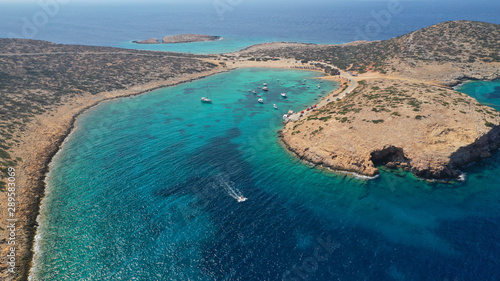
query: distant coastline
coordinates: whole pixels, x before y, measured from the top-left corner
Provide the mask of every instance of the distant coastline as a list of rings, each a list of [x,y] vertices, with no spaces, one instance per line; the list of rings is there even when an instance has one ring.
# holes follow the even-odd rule
[[[166,36],[161,39],[161,41],[157,38],[152,38],[144,40],[134,41],[132,41],[132,43],[139,44],[165,44],[186,43],[199,42],[212,41],[216,41],[221,39],[223,37],[217,36],[206,35],[194,34],[182,34],[178,35]]]

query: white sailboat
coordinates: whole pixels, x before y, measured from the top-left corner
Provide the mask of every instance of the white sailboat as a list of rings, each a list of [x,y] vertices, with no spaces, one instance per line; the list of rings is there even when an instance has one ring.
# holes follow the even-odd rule
[[[209,90],[207,86],[207,92],[208,96],[206,97],[202,97],[201,100],[202,103],[207,103],[211,104],[212,102],[211,95]]]

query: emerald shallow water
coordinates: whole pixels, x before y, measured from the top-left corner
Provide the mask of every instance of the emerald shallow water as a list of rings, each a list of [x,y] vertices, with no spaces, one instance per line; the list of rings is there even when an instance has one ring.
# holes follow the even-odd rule
[[[500,171],[500,156],[496,152],[492,158],[465,168],[466,181],[453,184],[425,183],[406,173],[383,172],[377,179],[364,180],[311,167],[292,156],[277,141],[276,132],[281,126],[281,115],[290,109],[300,110],[315,103],[318,96],[316,73],[290,70],[243,69],[217,75],[190,83],[159,90],[140,96],[107,102],[87,112],[78,119],[76,128],[53,161],[40,217],[33,280],[437,280],[494,280],[498,274],[500,190],[498,175]],[[497,104],[489,81],[479,90],[469,84],[460,89],[481,101]],[[199,98],[205,94],[208,86],[215,104],[201,104]],[[249,89],[261,93],[266,102],[260,105]],[[268,82],[271,90],[265,94],[256,87]],[[324,82],[321,90],[333,90],[337,85]],[[278,93],[289,92],[288,100],[282,99]],[[308,88],[301,86],[302,79],[307,79]],[[238,195],[249,199],[238,203]],[[279,110],[271,108],[274,102]]]

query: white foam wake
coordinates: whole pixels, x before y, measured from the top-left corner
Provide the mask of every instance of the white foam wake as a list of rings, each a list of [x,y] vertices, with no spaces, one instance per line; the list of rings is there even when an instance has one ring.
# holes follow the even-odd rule
[[[216,181],[216,185],[224,189],[228,195],[235,199],[239,202],[243,202],[247,200],[247,198],[243,196],[242,192],[238,189],[235,186],[234,182],[230,181],[227,177],[222,176],[218,176]]]

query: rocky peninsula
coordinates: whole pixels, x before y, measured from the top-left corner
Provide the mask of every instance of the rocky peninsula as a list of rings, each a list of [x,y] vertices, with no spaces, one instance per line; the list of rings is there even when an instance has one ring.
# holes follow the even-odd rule
[[[167,36],[163,37],[161,41],[157,38],[153,38],[144,40],[137,41],[133,41],[133,43],[140,44],[163,44],[186,43],[197,42],[210,41],[214,41],[219,40],[222,38],[219,36],[215,36],[195,34],[179,34],[181,35],[177,35]]]
[[[240,60],[259,60],[267,57],[278,57],[301,62],[305,66],[313,65],[330,75],[335,68],[345,71],[349,82],[359,82],[355,90],[346,92],[343,99],[330,102],[314,111],[306,111],[299,117],[291,120],[279,134],[288,149],[304,160],[338,170],[354,172],[371,176],[378,174],[377,166],[382,165],[392,168],[400,167],[422,178],[435,179],[447,179],[457,177],[459,168],[484,157],[489,157],[491,152],[500,147],[500,119],[498,110],[478,103],[475,99],[455,91],[450,87],[468,80],[492,80],[500,78],[500,47],[497,43],[500,39],[500,25],[468,21],[453,21],[438,24],[389,40],[370,42],[358,42],[341,45],[318,45],[294,43],[267,43],[253,46],[231,55]]]
[[[329,104],[304,116],[296,122],[289,122],[281,132],[280,137],[289,149],[307,161],[337,170],[349,171],[370,176],[378,174],[377,165],[385,165],[390,168],[402,168],[424,178],[446,179],[459,176],[457,169],[473,161],[491,156],[490,151],[500,148],[500,113],[494,109],[481,104],[469,96],[443,87],[415,81],[392,79],[368,79],[359,81],[356,89],[344,98]]]

